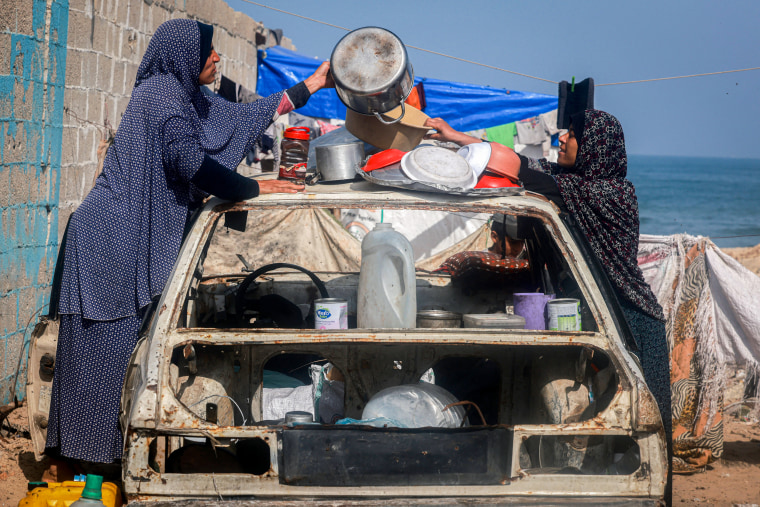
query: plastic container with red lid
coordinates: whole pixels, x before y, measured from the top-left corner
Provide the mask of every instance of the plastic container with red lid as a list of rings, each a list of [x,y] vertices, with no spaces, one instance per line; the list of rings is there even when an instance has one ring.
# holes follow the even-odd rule
[[[284,133],[284,137],[289,139],[310,140],[311,133],[309,128],[303,126],[301,127],[291,127],[286,129]]]
[[[281,143],[281,157],[279,171],[279,179],[298,181],[302,182],[306,175],[306,167],[308,159],[309,144],[311,133],[309,127],[291,127],[285,130],[283,139]]]

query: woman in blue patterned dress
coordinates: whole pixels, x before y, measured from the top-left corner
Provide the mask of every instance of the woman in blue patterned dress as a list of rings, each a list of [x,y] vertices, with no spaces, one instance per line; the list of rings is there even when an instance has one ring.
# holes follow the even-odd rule
[[[313,92],[333,85],[327,61],[310,77],[290,89],[248,104],[231,103],[208,92],[204,85],[213,83],[219,58],[212,45],[213,27],[188,19],[165,21],[155,32],[138,69],[134,88],[114,141],[106,155],[102,173],[80,207],[73,213],[66,234],[59,306],[60,328],[46,446],[46,452],[51,456],[96,463],[116,463],[122,458],[122,438],[118,421],[121,388],[128,360],[136,342],[141,317],[153,297],[161,293],[177,257],[190,211],[209,194],[234,201],[255,197],[260,193],[297,192],[304,187],[285,181],[257,181],[238,175],[234,170],[267,127],[280,115],[304,105]]]

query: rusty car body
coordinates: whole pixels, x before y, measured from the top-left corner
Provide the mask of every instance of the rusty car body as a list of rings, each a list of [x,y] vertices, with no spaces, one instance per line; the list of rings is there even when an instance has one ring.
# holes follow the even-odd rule
[[[144,330],[130,362],[123,391],[121,421],[124,434],[123,487],[131,504],[158,505],[172,501],[331,505],[454,505],[459,503],[541,505],[661,505],[666,487],[667,462],[664,432],[657,405],[644,382],[640,366],[629,348],[630,333],[608,283],[569,219],[543,197],[520,190],[504,196],[457,196],[383,188],[366,182],[310,186],[304,193],[264,195],[244,203],[207,202],[187,235],[173,273]],[[264,294],[306,308],[321,294],[305,271],[317,276],[331,296],[347,299],[349,314],[355,314],[358,268],[315,263],[303,272],[276,266],[259,274],[255,269],[271,261],[297,264],[317,254],[289,244],[290,232],[281,238],[283,244],[259,249],[257,231],[277,229],[281,217],[294,213],[315,216],[329,227],[336,210],[353,208],[477,214],[504,213],[515,217],[529,249],[531,290],[544,291],[549,283],[559,296],[581,300],[582,331],[466,328],[419,329],[371,329],[319,330],[268,324],[260,309],[250,310]],[[343,394],[341,416],[357,422],[371,397],[386,387],[418,382],[427,371],[453,371],[459,386],[472,380],[472,393],[480,406],[468,412],[469,425],[456,428],[405,428],[335,423],[336,418],[301,424],[264,418],[265,371],[276,370],[288,375],[300,364],[329,364],[340,373]],[[486,313],[510,307],[515,290],[509,281],[463,289],[446,274],[417,269],[417,308],[439,308],[467,313]],[[337,233],[323,239],[329,248],[356,250],[360,242]]]

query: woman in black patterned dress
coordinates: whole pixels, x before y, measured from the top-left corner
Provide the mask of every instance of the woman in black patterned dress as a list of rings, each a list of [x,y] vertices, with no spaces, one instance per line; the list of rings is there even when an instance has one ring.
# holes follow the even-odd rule
[[[607,275],[617,295],[638,347],[636,354],[640,359],[646,383],[658,403],[666,433],[670,453],[672,431],[669,351],[662,308],[645,280],[637,262],[639,239],[639,221],[638,206],[634,186],[627,178],[627,158],[622,127],[614,116],[600,110],[587,110],[571,116],[571,128],[559,138],[560,148],[557,163],[527,158],[495,142],[492,148],[506,151],[503,172],[521,181],[527,190],[543,194],[572,216]],[[481,141],[451,128],[443,119],[428,119],[426,125],[438,131],[429,138],[463,145]]]

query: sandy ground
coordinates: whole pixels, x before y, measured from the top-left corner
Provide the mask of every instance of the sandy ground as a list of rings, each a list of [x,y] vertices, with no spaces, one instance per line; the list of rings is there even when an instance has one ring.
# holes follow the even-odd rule
[[[723,506],[760,507],[760,421],[740,403],[743,391],[743,376],[741,371],[731,379],[725,398],[726,413],[724,419],[724,453],[720,459],[707,467],[704,472],[686,476],[677,474],[674,479],[674,505]],[[0,429],[0,507],[15,506],[26,495],[28,482],[40,480],[43,472],[47,466],[46,459],[39,463],[35,459],[28,430],[26,407],[22,406],[11,413]],[[727,249],[722,250],[734,257],[753,272],[760,275],[760,244],[754,247]]]
[[[724,252],[736,259],[749,270],[756,274],[760,275],[760,244],[750,247],[720,249]]]

